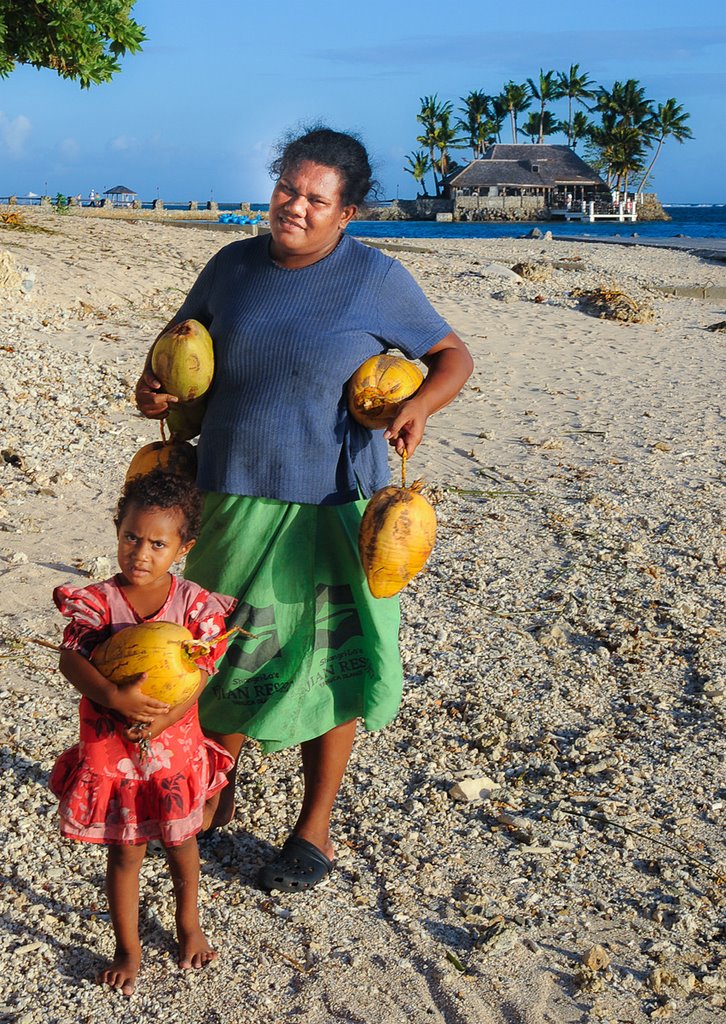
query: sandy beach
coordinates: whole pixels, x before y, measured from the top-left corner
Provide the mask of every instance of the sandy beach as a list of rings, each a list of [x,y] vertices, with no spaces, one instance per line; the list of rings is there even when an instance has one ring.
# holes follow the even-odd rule
[[[0,227],[0,721],[3,939],[0,954],[0,1021],[28,1024],[95,1021],[227,1024],[292,1021],[308,1024],[637,1024],[660,1019],[701,1024],[723,1020],[726,1006],[724,702],[726,695],[723,614],[724,331],[708,329],[726,321],[726,264],[674,249],[533,239],[375,242],[403,262],[472,351],[477,369],[457,401],[433,418],[408,474],[426,479],[439,521],[438,542],[428,566],[402,593],[403,706],[394,724],[377,735],[361,731],[334,815],[335,873],[310,895],[265,894],[254,887],[257,869],[289,830],[302,789],[295,751],[263,757],[252,743],[243,750],[233,824],[202,841],[201,921],[221,956],[207,971],[180,972],[175,961],[172,888],[162,853],[146,858],[142,871],[143,968],[131,1000],[93,984],[93,974],[114,949],[103,890],[104,850],[61,840],[47,777],[58,753],[77,740],[77,695],[57,671],[57,655],[29,639],[59,642],[63,621],[50,602],[54,585],[109,576],[116,566],[112,512],[130,457],[159,430],[135,412],[131,394],[146,351],[207,260],[239,233],[184,229],[157,219],[118,219],[28,210],[26,231]],[[601,318],[586,292],[626,293],[628,320]],[[705,299],[667,293],[687,286],[704,290]]]

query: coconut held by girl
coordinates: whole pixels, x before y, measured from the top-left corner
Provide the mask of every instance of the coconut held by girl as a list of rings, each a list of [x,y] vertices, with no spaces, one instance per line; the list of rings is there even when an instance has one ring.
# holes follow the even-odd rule
[[[202,271],[171,324],[194,318],[206,327],[214,341],[215,374],[207,396],[198,445],[198,485],[206,494],[201,533],[186,562],[186,576],[207,589],[235,596],[239,604],[228,620],[254,636],[236,635],[199,701],[204,732],[237,759],[245,736],[256,739],[265,753],[300,745],[305,795],[288,839],[258,876],[261,887],[294,892],[314,886],[330,872],[336,859],[329,818],[350,756],[358,719],[371,731],[385,726],[396,716],[403,686],[398,644],[399,598],[374,599],[366,583],[357,548],[359,525],[369,496],[389,482],[388,446],[411,457],[422,438],[428,417],[454,399],[473,369],[468,350],[399,262],[347,235],[345,229],[374,183],[365,146],[353,135],[318,127],[283,143],[271,169],[276,181],[270,201],[270,232],[223,246]],[[363,361],[392,348],[424,363],[428,371],[422,386],[401,407],[386,431],[368,429],[349,415],[345,385]],[[136,389],[137,408],[148,418],[164,418],[177,400],[162,388],[148,360]],[[234,815],[234,768],[228,785],[218,796],[212,826],[226,825]]]

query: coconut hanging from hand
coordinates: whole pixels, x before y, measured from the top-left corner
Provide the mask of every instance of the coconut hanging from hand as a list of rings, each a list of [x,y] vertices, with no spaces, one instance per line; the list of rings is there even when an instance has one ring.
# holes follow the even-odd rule
[[[417,480],[410,487],[405,484],[406,456],[404,452],[402,467],[402,487],[388,486],[381,489],[372,496],[365,510],[359,529],[359,552],[371,594],[377,598],[391,597],[396,594],[423,568],[434,546],[436,534],[436,516],[433,508],[421,492],[423,481]]]
[[[195,447],[187,442],[173,438],[147,444],[137,451],[128,467],[125,478],[126,482],[138,475],[144,475],[157,469],[167,473],[176,475],[195,482],[197,469],[197,456]]]
[[[393,422],[403,402],[412,397],[420,387],[424,379],[423,375],[415,364],[401,357],[382,354],[368,358],[349,379],[347,391],[349,412],[358,422],[372,430],[386,428]]]

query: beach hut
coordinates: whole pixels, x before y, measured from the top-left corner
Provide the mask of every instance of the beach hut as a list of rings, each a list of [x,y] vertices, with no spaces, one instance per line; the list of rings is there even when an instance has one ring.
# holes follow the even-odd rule
[[[469,197],[541,197],[543,206],[551,208],[598,199],[609,199],[608,188],[598,174],[568,146],[539,144],[494,144],[488,148],[480,159],[474,161],[451,178],[448,186],[450,198],[454,200]]]
[[[132,190],[122,185],[118,185],[105,191],[104,195],[110,197],[113,206],[130,206],[137,198],[137,194]]]

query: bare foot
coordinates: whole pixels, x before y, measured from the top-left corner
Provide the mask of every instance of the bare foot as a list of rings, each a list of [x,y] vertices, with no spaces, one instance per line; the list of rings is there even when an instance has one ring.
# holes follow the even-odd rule
[[[233,793],[226,797],[227,787],[220,793],[216,794],[207,801],[204,808],[202,826],[202,831],[210,831],[228,824],[234,818],[235,808]]]
[[[179,967],[183,969],[198,969],[203,968],[217,958],[218,954],[209,944],[206,937],[199,927],[185,931],[179,930],[178,938],[179,944]]]
[[[135,990],[137,977],[139,972],[141,961],[141,949],[140,944],[138,948],[130,951],[117,949],[113,960],[110,966],[99,972],[96,978],[97,983],[105,984],[114,989],[120,991],[127,997],[132,995]]]

